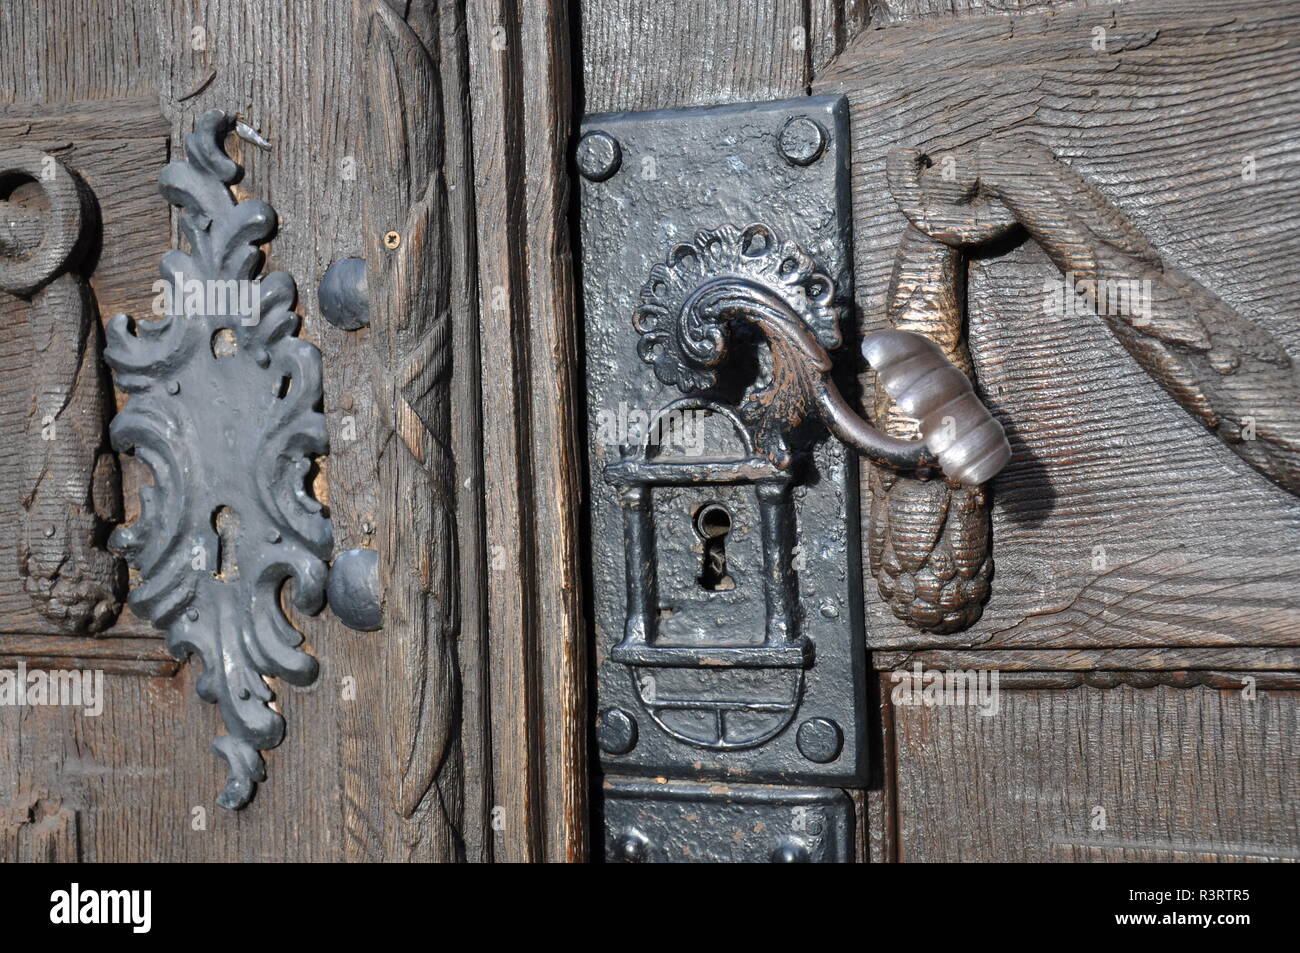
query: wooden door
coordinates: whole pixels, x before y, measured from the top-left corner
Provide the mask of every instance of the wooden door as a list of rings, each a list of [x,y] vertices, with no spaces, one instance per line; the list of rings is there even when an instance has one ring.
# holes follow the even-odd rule
[[[864,466],[861,497],[864,558],[865,636],[877,685],[872,781],[859,787],[858,859],[877,861],[1275,860],[1296,858],[1297,571],[1295,482],[1242,444],[1224,416],[1283,416],[1294,427],[1296,305],[1285,266],[1294,232],[1279,225],[1275,210],[1294,207],[1294,18],[1285,6],[1261,1],[1216,7],[1138,0],[1129,4],[817,3],[710,5],[708,13],[679,4],[581,3],[582,111],[591,114],[831,95],[847,97],[851,143],[856,338],[892,325],[930,331],[956,316],[954,351],[966,350],[981,394],[1008,432],[1014,458],[989,487],[989,596],[951,626],[924,599],[963,601],[951,560],[972,557],[953,496],[932,487],[899,493]],[[1209,421],[1168,376],[1195,365],[1194,345],[1139,326],[1136,339],[1094,314],[1050,310],[1050,291],[1063,281],[1059,241],[1125,248],[1148,263],[1142,277],[1183,287],[1164,314],[1220,342],[1260,335],[1262,365],[1285,367],[1283,390],[1250,401]],[[978,150],[998,142],[1038,217],[965,253],[957,310],[909,311],[907,295],[892,301],[908,216],[942,217],[940,201],[908,215],[888,157],[899,148],[926,153],[931,181],[951,180],[959,196],[981,169],[995,188],[998,162]],[[998,677],[998,712],[923,696],[927,679],[965,672]],[[1202,395],[1248,367],[1204,364],[1183,381]],[[858,370],[867,411],[880,412],[873,377],[850,345],[835,357]],[[639,770],[608,754],[607,775]],[[598,633],[598,657],[618,639]],[[1287,437],[1277,459],[1295,452]]]
[[[586,819],[585,722],[573,400],[576,370],[567,230],[565,143],[573,115],[564,9],[496,3],[274,2],[23,2],[0,9],[0,48],[7,66],[0,92],[4,155],[36,156],[35,170],[5,176],[6,255],[19,261],[41,246],[51,196],[38,179],[46,155],[82,183],[87,210],[77,254],[58,263],[72,290],[45,308],[61,307],[54,357],[41,358],[34,289],[5,286],[3,521],[11,548],[0,572],[0,655],[7,672],[103,672],[103,716],[64,706],[5,706],[0,715],[0,799],[5,859],[158,860],[563,860],[583,857]],[[317,456],[307,483],[332,522],[332,554],[362,548],[380,553],[385,622],[380,632],[351,631],[329,609],[315,617],[287,608],[320,672],[306,688],[271,679],[286,741],[265,753],[267,778],[242,810],[218,807],[227,767],[208,747],[230,727],[196,692],[201,663],[177,664],[156,628],[121,603],[142,580],[105,551],[109,529],[139,519],[139,489],[151,479],[131,453],[106,455],[122,467],[121,489],[96,459],[107,450],[111,411],[73,387],[87,347],[110,406],[129,403],[108,381],[98,327],[119,312],[150,321],[161,255],[183,242],[180,215],[157,190],[163,166],[188,157],[186,139],[213,108],[240,119],[268,148],[228,134],[220,144],[243,169],[234,197],[269,202],[279,219],[263,272],[286,271],[297,283],[298,336],[320,348],[328,454]],[[99,598],[74,617],[47,612],[23,583],[16,549],[33,506],[30,487],[57,474],[75,522],[74,558],[108,560]],[[325,321],[318,288],[330,265],[357,256],[368,263],[370,327],[346,331]],[[48,415],[73,420],[51,445],[69,448],[68,459],[49,457],[40,422]],[[102,626],[84,621],[102,601]]]
[[[886,171],[890,150],[917,149],[957,185],[984,142],[1030,144],[1044,194],[1079,176],[1092,203],[1072,210],[1142,267],[1175,329],[1149,347],[1092,313],[1052,313],[1043,303],[1061,276],[1048,215],[1041,235],[1021,221],[961,256],[960,334],[979,393],[1009,434],[1014,457],[988,488],[988,593],[959,625],[914,628],[896,614],[868,555],[860,571],[868,775],[845,787],[854,814],[849,856],[861,861],[1294,860],[1300,850],[1295,740],[1300,682],[1300,504],[1290,479],[1298,411],[1261,386],[1252,440],[1223,426],[1222,378],[1263,365],[1293,377],[1300,336],[1295,279],[1296,16],[1278,0],[1237,0],[1209,11],[1180,0],[1134,0],[1125,4],[808,0],[693,2],[449,0],[201,0],[15,0],[0,9],[0,262],[0,378],[1,672],[102,672],[102,705],[0,704],[0,858],[102,861],[219,860],[572,861],[605,857],[595,684],[610,634],[594,628],[591,511],[607,488],[588,479],[590,341],[584,335],[580,183],[572,158],[583,116],[843,95],[850,132],[854,303],[846,336],[852,343],[892,322],[886,299],[906,217]],[[312,616],[283,601],[320,673],[304,687],[270,679],[286,729],[249,804],[236,811],[216,806],[228,768],[208,747],[229,728],[197,691],[202,665],[175,659],[159,630],[125,603],[142,581],[110,552],[108,530],[140,520],[140,490],[154,480],[135,455],[110,448],[109,419],[130,402],[103,362],[104,328],[118,312],[149,320],[161,256],[186,242],[179,213],[156,187],[164,165],[191,157],[186,139],[215,108],[246,124],[221,145],[243,169],[233,196],[269,202],[279,217],[264,267],[296,279],[298,336],[319,348],[328,454],[316,454],[306,484],[333,524],[329,557],[357,548],[377,552],[383,628],[355,632],[329,608]],[[916,670],[997,674],[999,709],[918,702],[899,690]],[[363,258],[369,326],[350,331],[327,321],[319,285],[332,264]],[[937,566],[948,540],[932,499],[914,510],[935,535],[913,565],[887,571],[895,594]],[[858,509],[865,549],[896,498],[864,464]],[[856,409],[875,417],[875,380],[851,343],[833,358],[858,385]],[[1176,302],[1189,294],[1201,310],[1196,339]],[[22,278],[45,254],[49,275]]]

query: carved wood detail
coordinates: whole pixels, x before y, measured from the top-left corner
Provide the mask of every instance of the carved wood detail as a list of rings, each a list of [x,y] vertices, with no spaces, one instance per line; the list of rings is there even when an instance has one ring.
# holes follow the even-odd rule
[[[1300,376],[1283,346],[1262,327],[1239,315],[1189,277],[1166,265],[1154,248],[1105,196],[1041,146],[1010,139],[982,141],[976,148],[935,156],[897,149],[889,155],[889,181],[896,200],[911,223],[902,235],[889,290],[886,314],[894,327],[926,335],[940,345],[951,361],[971,373],[964,337],[964,251],[987,245],[1021,226],[1045,251],[1063,275],[1054,306],[1099,316],[1144,370],[1221,441],[1281,488],[1300,495]],[[873,470],[869,559],[881,593],[896,616],[911,627],[938,634],[958,632],[977,622],[988,594],[992,565],[989,491]],[[884,429],[896,436],[916,437],[918,423],[899,411],[881,387],[876,388],[876,414]]]
[[[408,819],[429,799],[437,816],[436,849],[450,857],[458,856],[464,811],[458,740],[461,696],[456,644],[459,627],[455,465],[452,453],[451,386],[452,357],[447,192],[443,174],[443,118],[438,89],[438,61],[413,28],[382,0],[359,0],[360,62],[367,92],[365,170],[371,184],[363,216],[371,320],[370,335],[372,387],[384,430],[379,449],[380,498],[377,535],[384,600],[385,699],[389,750],[385,757],[388,794],[395,812]]]
[[[1164,262],[1155,248],[1104,195],[1042,146],[1013,139],[994,139],[944,157],[954,171],[953,184],[939,193],[929,188],[941,178],[930,170],[935,159],[901,149],[890,155],[890,183],[900,207],[915,227],[951,247],[972,247],[998,238],[1012,224],[1020,224],[1045,251],[1065,278],[1055,305],[1097,314],[1144,370],[1196,419],[1249,464],[1283,489],[1300,496],[1300,375],[1285,349],[1266,329],[1235,312],[1206,289]],[[949,198],[956,191],[965,192],[956,201]]]
[[[97,229],[93,201],[84,183],[55,156],[22,146],[0,151],[0,210],[0,289],[25,300],[30,354],[26,435],[21,446],[20,525],[17,536],[17,560],[24,587],[41,613],[67,633],[99,633],[111,626],[118,616],[125,587],[124,566],[104,545],[111,525],[121,520],[121,490],[117,462],[107,443],[107,423],[112,411],[111,393],[102,364],[98,315],[82,268]]]

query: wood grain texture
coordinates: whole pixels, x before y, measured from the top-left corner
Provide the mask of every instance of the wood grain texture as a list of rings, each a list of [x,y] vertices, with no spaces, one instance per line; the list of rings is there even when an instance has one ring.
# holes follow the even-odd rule
[[[40,793],[28,793],[7,803],[0,803],[0,862],[9,863],[27,862],[74,863],[81,860],[77,812]]]
[[[1260,691],[1250,700],[1239,690],[1168,687],[1021,691],[1002,686],[1000,712],[987,718],[971,707],[892,706],[896,746],[898,860],[916,862],[977,861],[1036,862],[1059,860],[1300,860],[1299,776],[1295,770],[1300,709],[1294,692]],[[884,675],[881,690],[887,697],[892,685]]]
[[[1080,7],[1112,5],[1115,0],[868,0],[870,8],[870,22],[873,27],[884,27],[897,24],[927,20],[946,20],[984,15],[1021,15]]]
[[[865,32],[814,85],[817,91],[849,94],[853,120],[856,278],[864,332],[882,327],[885,287],[903,218],[884,196],[884,156],[895,145],[942,152],[1006,132],[1047,147],[1121,209],[1166,260],[1268,331],[1293,355],[1300,352],[1300,287],[1284,265],[1300,251],[1300,239],[1274,223],[1273,212],[1300,201],[1295,137],[1300,91],[1294,53],[1300,22],[1292,6],[1240,1],[1214,8],[1167,0],[1015,17],[992,16],[914,24]],[[1156,387],[1097,319],[1045,314],[1044,279],[1060,278],[1036,245],[1009,242],[972,262],[968,275],[969,343],[984,395],[1008,430],[1016,456],[994,483],[994,592],[979,624],[950,639],[907,632],[868,591],[869,639],[876,648],[956,644],[1037,648],[1164,645],[1294,645],[1300,634],[1300,505],[1237,458]],[[1094,27],[1105,28],[1106,49],[1093,49]],[[1241,175],[1247,155],[1257,163],[1253,182]]]
[[[513,2],[469,2],[467,16],[473,111],[483,395],[485,506],[488,565],[488,620],[492,675],[493,775],[499,808],[493,828],[499,860],[575,860],[586,855],[586,641],[577,535],[582,496],[579,464],[576,319],[569,231],[568,151],[573,113],[568,11],[562,3],[542,3],[518,10]]]
[[[449,300],[452,317],[452,405],[451,438],[456,467],[454,488],[457,495],[459,632],[457,640],[462,690],[460,742],[464,749],[463,794],[466,815],[461,831],[465,859],[473,862],[491,860],[493,791],[490,724],[491,701],[487,650],[487,573],[484,516],[483,436],[474,167],[474,140],[472,135],[467,13],[463,0],[439,0],[436,31],[425,28],[420,35],[437,35],[441,51],[440,88],[446,138],[443,173],[447,187],[448,228],[446,241],[450,257]]]
[[[1140,649],[1042,649],[879,651],[872,654],[872,664],[879,669],[907,668],[918,662],[927,668],[989,668],[1005,672],[1018,671],[1143,671],[1232,670],[1243,672],[1266,670],[1300,670],[1300,648],[1161,648],[1153,647]]]
[[[158,82],[159,35],[155,25],[155,0],[50,0],[38,3],[7,3],[0,6],[0,43],[6,54],[0,62],[0,100],[57,103],[68,101],[129,98],[155,93]]]
[[[583,75],[582,113],[680,107],[786,98],[803,93],[809,80],[812,49],[824,50],[826,42],[809,35],[810,17],[803,0],[775,0],[769,3],[665,3],[654,0],[585,0],[580,4],[581,60]],[[823,10],[816,23],[823,34],[835,34],[837,17]]]

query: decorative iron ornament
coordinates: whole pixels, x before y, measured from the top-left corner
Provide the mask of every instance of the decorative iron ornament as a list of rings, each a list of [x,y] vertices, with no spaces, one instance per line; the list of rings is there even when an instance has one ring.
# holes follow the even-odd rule
[[[311,685],[318,673],[317,660],[299,648],[303,637],[287,620],[280,605],[282,587],[292,580],[294,607],[310,615],[322,607],[332,542],[332,525],[307,488],[312,456],[328,452],[325,419],[321,411],[321,356],[315,345],[296,337],[295,281],[283,271],[256,278],[264,259],[259,247],[276,229],[276,213],[257,198],[236,203],[229,189],[242,170],[224,151],[225,136],[237,125],[234,117],[216,109],[205,114],[187,140],[187,161],[169,164],[159,177],[162,195],[181,208],[180,225],[190,251],[171,250],[163,257],[161,272],[171,291],[172,312],[157,321],[132,322],[123,314],[110,321],[105,356],[129,402],[111,423],[111,443],[119,452],[132,452],[152,471],[154,485],[140,488],[140,519],[114,533],[109,543],[140,573],[128,605],[167,634],[168,649],[181,660],[197,653],[205,668],[197,683],[199,696],[218,705],[227,731],[212,747],[229,765],[229,780],[217,803],[233,810],[246,805],[266,773],[261,753],[283,741],[285,719],[268,704],[275,698],[265,678],[276,677],[298,686]]]
[[[627,428],[599,425],[591,431],[591,534],[598,722],[595,737],[605,771],[603,822],[625,858],[663,859],[681,854],[680,824],[700,832],[689,848],[700,856],[732,856],[731,828],[711,826],[698,817],[741,818],[775,833],[746,845],[745,859],[766,859],[773,853],[824,860],[829,854],[775,835],[791,804],[751,801],[737,788],[704,804],[687,795],[655,808],[640,796],[618,801],[624,775],[791,784],[858,785],[870,778],[867,727],[856,455],[815,426],[827,418],[844,421],[827,351],[840,345],[841,308],[852,299],[848,105],[843,97],[804,97],[788,101],[587,117],[575,156],[580,176],[588,404],[601,420],[627,413]],[[652,179],[639,174],[643,156],[669,156]],[[922,458],[924,446],[900,441],[882,451]],[[618,805],[632,809],[626,826]]]
[[[831,433],[879,465],[909,471],[936,465],[955,483],[976,487],[1000,471],[1011,456],[1002,426],[979,401],[965,375],[952,365],[941,349],[921,335],[898,330],[877,333],[864,341],[864,352],[896,398],[920,416],[919,442],[882,433],[852,410],[832,378],[833,364],[825,348],[839,346],[838,317],[833,281],[799,245],[779,239],[768,225],[755,223],[743,228],[731,225],[699,232],[692,243],[674,245],[664,262],[652,267],[633,321],[639,334],[638,353],[664,384],[675,384],[687,395],[707,390],[716,384],[716,368],[724,362],[734,320],[757,327],[771,347],[771,381],[753,392],[739,410],[756,429],[758,447],[779,469],[788,469],[793,459],[785,437],[807,421],[820,421]]]

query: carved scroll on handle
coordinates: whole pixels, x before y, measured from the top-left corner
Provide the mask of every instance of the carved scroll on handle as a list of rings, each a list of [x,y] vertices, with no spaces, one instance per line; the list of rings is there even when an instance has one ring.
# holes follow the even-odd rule
[[[974,149],[952,155],[957,184],[943,187],[939,176],[926,173],[928,158],[903,149],[889,156],[890,183],[902,209],[914,226],[939,241],[958,246],[983,242],[1017,222],[1041,246],[1065,277],[1060,294],[1072,297],[1079,313],[1096,313],[1143,369],[1179,404],[1260,473],[1285,490],[1300,495],[1300,372],[1281,344],[1266,329],[1236,312],[1192,279],[1165,263],[1154,247],[1114,204],[1044,147],[1014,140],[987,140]]]
[[[93,207],[83,183],[57,158],[26,147],[0,151],[0,180],[7,198],[0,201],[0,289],[24,300],[27,317],[29,364],[27,429],[21,449],[21,521],[17,542],[18,569],[25,587],[41,613],[67,633],[100,632],[112,625],[118,615],[125,586],[124,565],[104,547],[109,526],[121,519],[120,486],[116,458],[107,445],[107,423],[112,411],[111,392],[100,359],[100,331],[90,289],[79,269],[93,224]]]

